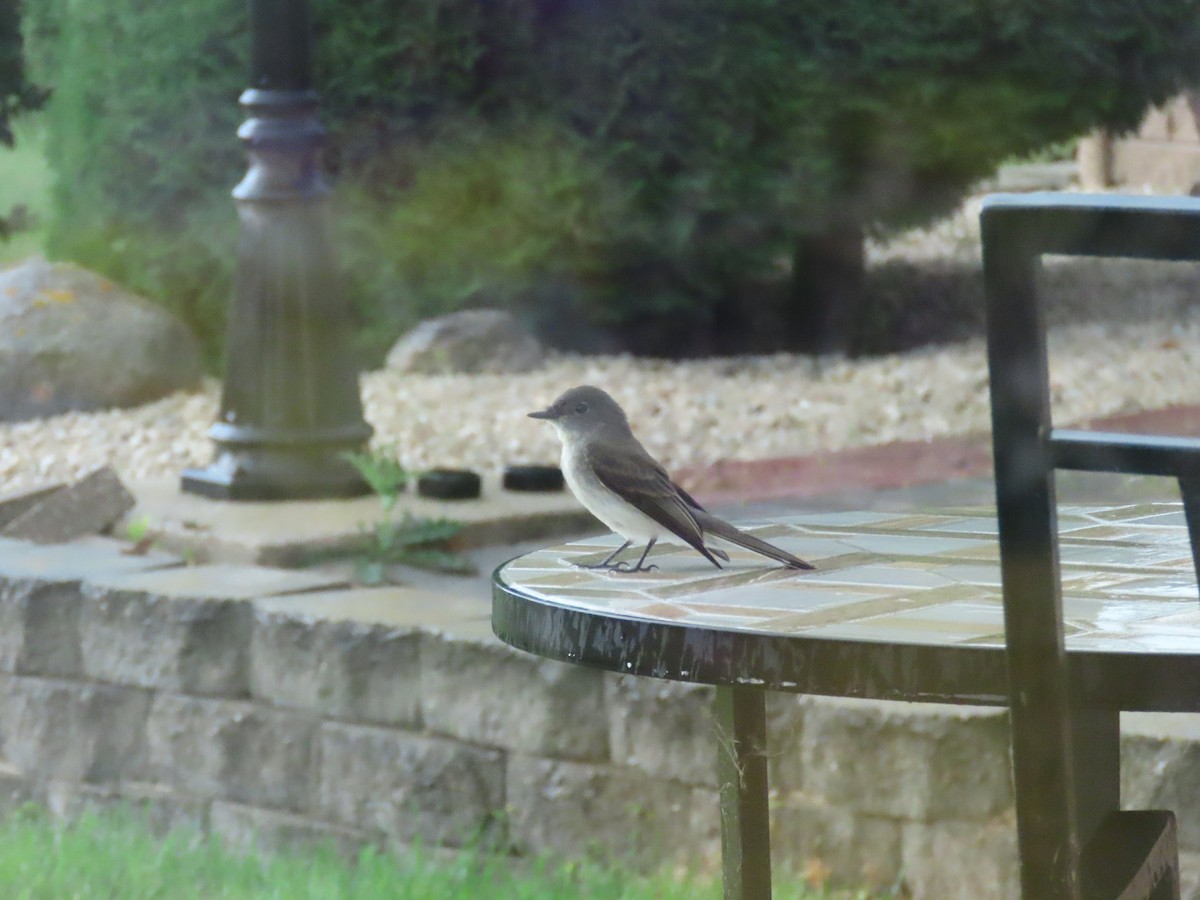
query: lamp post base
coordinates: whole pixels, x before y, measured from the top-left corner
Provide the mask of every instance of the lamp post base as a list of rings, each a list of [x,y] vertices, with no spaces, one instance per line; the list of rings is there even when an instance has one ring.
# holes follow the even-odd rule
[[[206,467],[186,469],[182,474],[181,489],[185,492],[219,500],[254,501],[341,499],[365,495],[371,490],[358,471],[338,454],[327,452],[281,452],[274,447],[270,451],[221,449],[213,463]]]

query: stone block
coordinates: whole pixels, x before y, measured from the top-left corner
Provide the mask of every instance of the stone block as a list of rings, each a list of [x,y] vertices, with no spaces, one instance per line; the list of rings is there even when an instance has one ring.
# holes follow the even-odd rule
[[[340,826],[292,813],[224,801],[216,801],[212,804],[209,820],[211,834],[220,839],[225,847],[240,852],[258,854],[288,851],[295,853],[313,849],[330,848],[345,862],[351,863],[367,845],[379,845],[381,836],[370,831]]]
[[[944,821],[928,823],[908,823],[903,826],[902,845],[905,895],[917,900],[944,900],[948,898],[971,898],[975,900],[1020,900],[1020,889],[1015,818],[1009,814],[986,822]]]
[[[430,634],[422,643],[421,678],[423,720],[429,730],[472,742],[540,755],[601,761],[609,758],[607,713],[605,708],[603,675],[599,671],[548,660],[513,649],[492,637],[473,641]]]
[[[872,701],[854,701],[812,697],[805,700],[802,746],[803,790],[808,796],[832,806],[843,806],[865,815],[924,821],[942,818],[986,819],[1013,805],[1007,712],[992,708]]]
[[[43,781],[51,780],[104,782],[135,776],[143,765],[145,728],[150,699],[148,692],[136,689],[21,676],[4,676],[0,683],[0,730],[5,758],[24,773]]]
[[[102,536],[90,536],[64,544],[41,545],[28,541],[0,537],[0,578],[29,578],[52,582],[81,581],[93,582],[139,573],[180,566],[182,561],[178,557],[153,549],[143,554],[128,554],[129,543]]]
[[[1157,717],[1158,727],[1142,731],[1137,728],[1127,729],[1122,738],[1121,796],[1123,806],[1132,809],[1169,809],[1175,811],[1180,847],[1192,851],[1200,851],[1200,726],[1185,722],[1166,722],[1164,717]],[[1180,720],[1194,719],[1198,717],[1179,715]]]
[[[244,696],[248,693],[249,650],[252,618],[249,606],[243,601],[163,596],[139,591],[119,591],[85,583],[83,590],[85,600],[80,617],[82,668],[86,677],[110,683],[127,684],[188,693]]]
[[[716,767],[717,743],[712,707],[715,692],[711,686],[686,684],[655,679],[610,675],[605,677],[611,754],[613,763],[638,768],[652,776],[713,788],[717,787]]]
[[[768,769],[770,787],[773,793],[784,795],[801,790],[803,786],[803,760],[802,743],[805,702],[805,696],[776,692],[767,692],[766,702]]]
[[[400,629],[377,624],[309,618],[259,608],[255,611],[250,652],[250,694],[277,706],[301,708],[328,718],[418,727],[421,719],[420,660],[421,633],[414,629]]]
[[[146,726],[147,759],[145,772],[141,776],[191,794],[298,811],[309,808],[316,773],[315,745],[316,723],[310,717],[268,708],[248,702],[194,697],[162,693],[155,695]]]
[[[44,805],[45,800],[43,786],[33,780],[27,774],[10,764],[0,761],[0,821],[7,821],[11,815],[31,804]]]
[[[316,808],[319,815],[341,825],[383,832],[393,840],[408,841],[418,837],[424,842],[458,845],[482,835],[493,838],[505,797],[504,755],[498,751],[391,729],[326,722],[320,726],[320,772]]]
[[[0,579],[0,671],[17,674],[69,677],[77,677],[81,670],[79,621],[82,600],[79,582],[52,582],[23,578]]]
[[[716,788],[716,735],[712,707],[715,692],[713,687],[610,674],[605,677],[610,730],[609,736],[613,762],[637,767],[655,776]],[[800,739],[804,706],[802,697],[793,694],[766,692],[769,779],[772,791],[787,793],[801,789],[802,756]]]
[[[74,822],[87,813],[103,815],[127,815],[156,835],[164,835],[171,831],[183,829],[198,835],[207,832],[209,800],[182,794],[160,785],[131,782],[111,783],[102,785],[56,782],[46,785],[44,803],[51,815],[60,822]]]
[[[93,472],[74,484],[64,487],[45,496],[8,522],[0,531],[4,536],[29,540],[38,543],[63,543],[85,535],[100,533],[110,527],[135,505],[135,500],[111,467],[103,467]]]
[[[114,591],[125,591],[169,598],[244,600],[341,587],[345,585],[345,577],[314,571],[302,571],[226,563],[214,563],[107,575],[86,579],[90,584]]]
[[[774,802],[771,809],[772,864],[801,872],[809,872],[836,887],[884,890],[896,885],[903,870],[902,847],[902,824],[897,820],[858,815],[846,809],[806,802],[802,799]]]
[[[538,758],[514,754],[509,757],[507,780],[509,825],[515,848],[526,856],[547,853],[570,858],[585,853],[595,858],[618,861],[649,870],[677,861],[694,865],[719,859],[720,821],[717,791],[656,778],[634,768]]]
[[[1180,850],[1181,900],[1200,900],[1200,854]]]
[[[37,504],[62,488],[64,484],[58,483],[15,491],[11,491],[0,494],[0,534],[4,527]]]

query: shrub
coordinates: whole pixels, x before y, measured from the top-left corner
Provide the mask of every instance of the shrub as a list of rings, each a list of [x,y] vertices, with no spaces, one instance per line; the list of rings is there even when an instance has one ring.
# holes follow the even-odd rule
[[[454,124],[427,146],[399,148],[388,154],[389,168],[401,185],[347,180],[337,201],[336,221],[351,295],[360,299],[361,345],[367,358],[379,358],[401,330],[418,318],[468,306],[490,306],[516,310],[534,322],[547,319],[553,287],[605,276],[607,241],[620,227],[627,207],[623,191],[589,155],[587,145],[575,135],[534,121],[525,127],[491,128],[474,121]]]
[[[945,208],[1000,160],[1075,136],[1092,126],[1133,127],[1144,108],[1200,76],[1200,0],[1164,4],[1146,0],[911,0],[886,5],[870,0],[666,0],[651,4],[625,0],[445,0],[313,0],[317,79],[331,136],[327,163],[339,181],[337,221],[349,292],[369,357],[418,316],[480,302],[512,306],[573,336],[592,328],[663,337],[642,349],[679,352],[693,336],[714,333],[713,349],[743,310],[744,286],[792,270],[796,288],[776,341],[838,329],[828,297],[851,296],[820,270],[831,256],[851,282],[861,257],[853,249],[864,228],[911,225]],[[246,20],[239,0],[80,3],[46,0],[32,29],[58,72],[50,144],[60,181],[52,249],[125,280],[181,311],[216,352],[230,279],[228,192],[245,166],[232,135],[239,116],[233,101],[246,79]],[[819,290],[816,304],[795,302],[806,289]]]

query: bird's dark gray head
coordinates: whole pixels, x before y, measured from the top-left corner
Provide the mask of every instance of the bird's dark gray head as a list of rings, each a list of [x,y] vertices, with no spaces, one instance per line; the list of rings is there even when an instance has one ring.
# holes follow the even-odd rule
[[[529,413],[529,417],[548,420],[556,426],[560,434],[581,435],[593,435],[607,432],[611,434],[628,434],[630,430],[624,411],[608,393],[594,386],[584,385],[572,388],[561,395],[545,410]]]

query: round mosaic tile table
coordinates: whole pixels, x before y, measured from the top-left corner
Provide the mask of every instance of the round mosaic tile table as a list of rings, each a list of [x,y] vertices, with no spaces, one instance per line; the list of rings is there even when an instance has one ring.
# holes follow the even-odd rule
[[[934,513],[841,512],[803,515],[744,528],[817,565],[815,573],[781,568],[733,546],[729,565],[720,571],[689,549],[659,545],[651,555],[657,571],[633,574],[578,568],[604,559],[620,542],[614,535],[537,550],[498,567],[493,579],[493,630],[502,641],[544,657],[636,675],[717,685],[716,723],[729,740],[718,740],[726,882],[738,880],[731,897],[769,896],[769,858],[766,851],[765,690],[898,700],[1007,705],[1004,629],[995,518],[991,509],[940,510]],[[1074,695],[1081,705],[1112,710],[1200,711],[1200,605],[1187,530],[1179,503],[1063,508],[1058,514],[1065,633]]]

